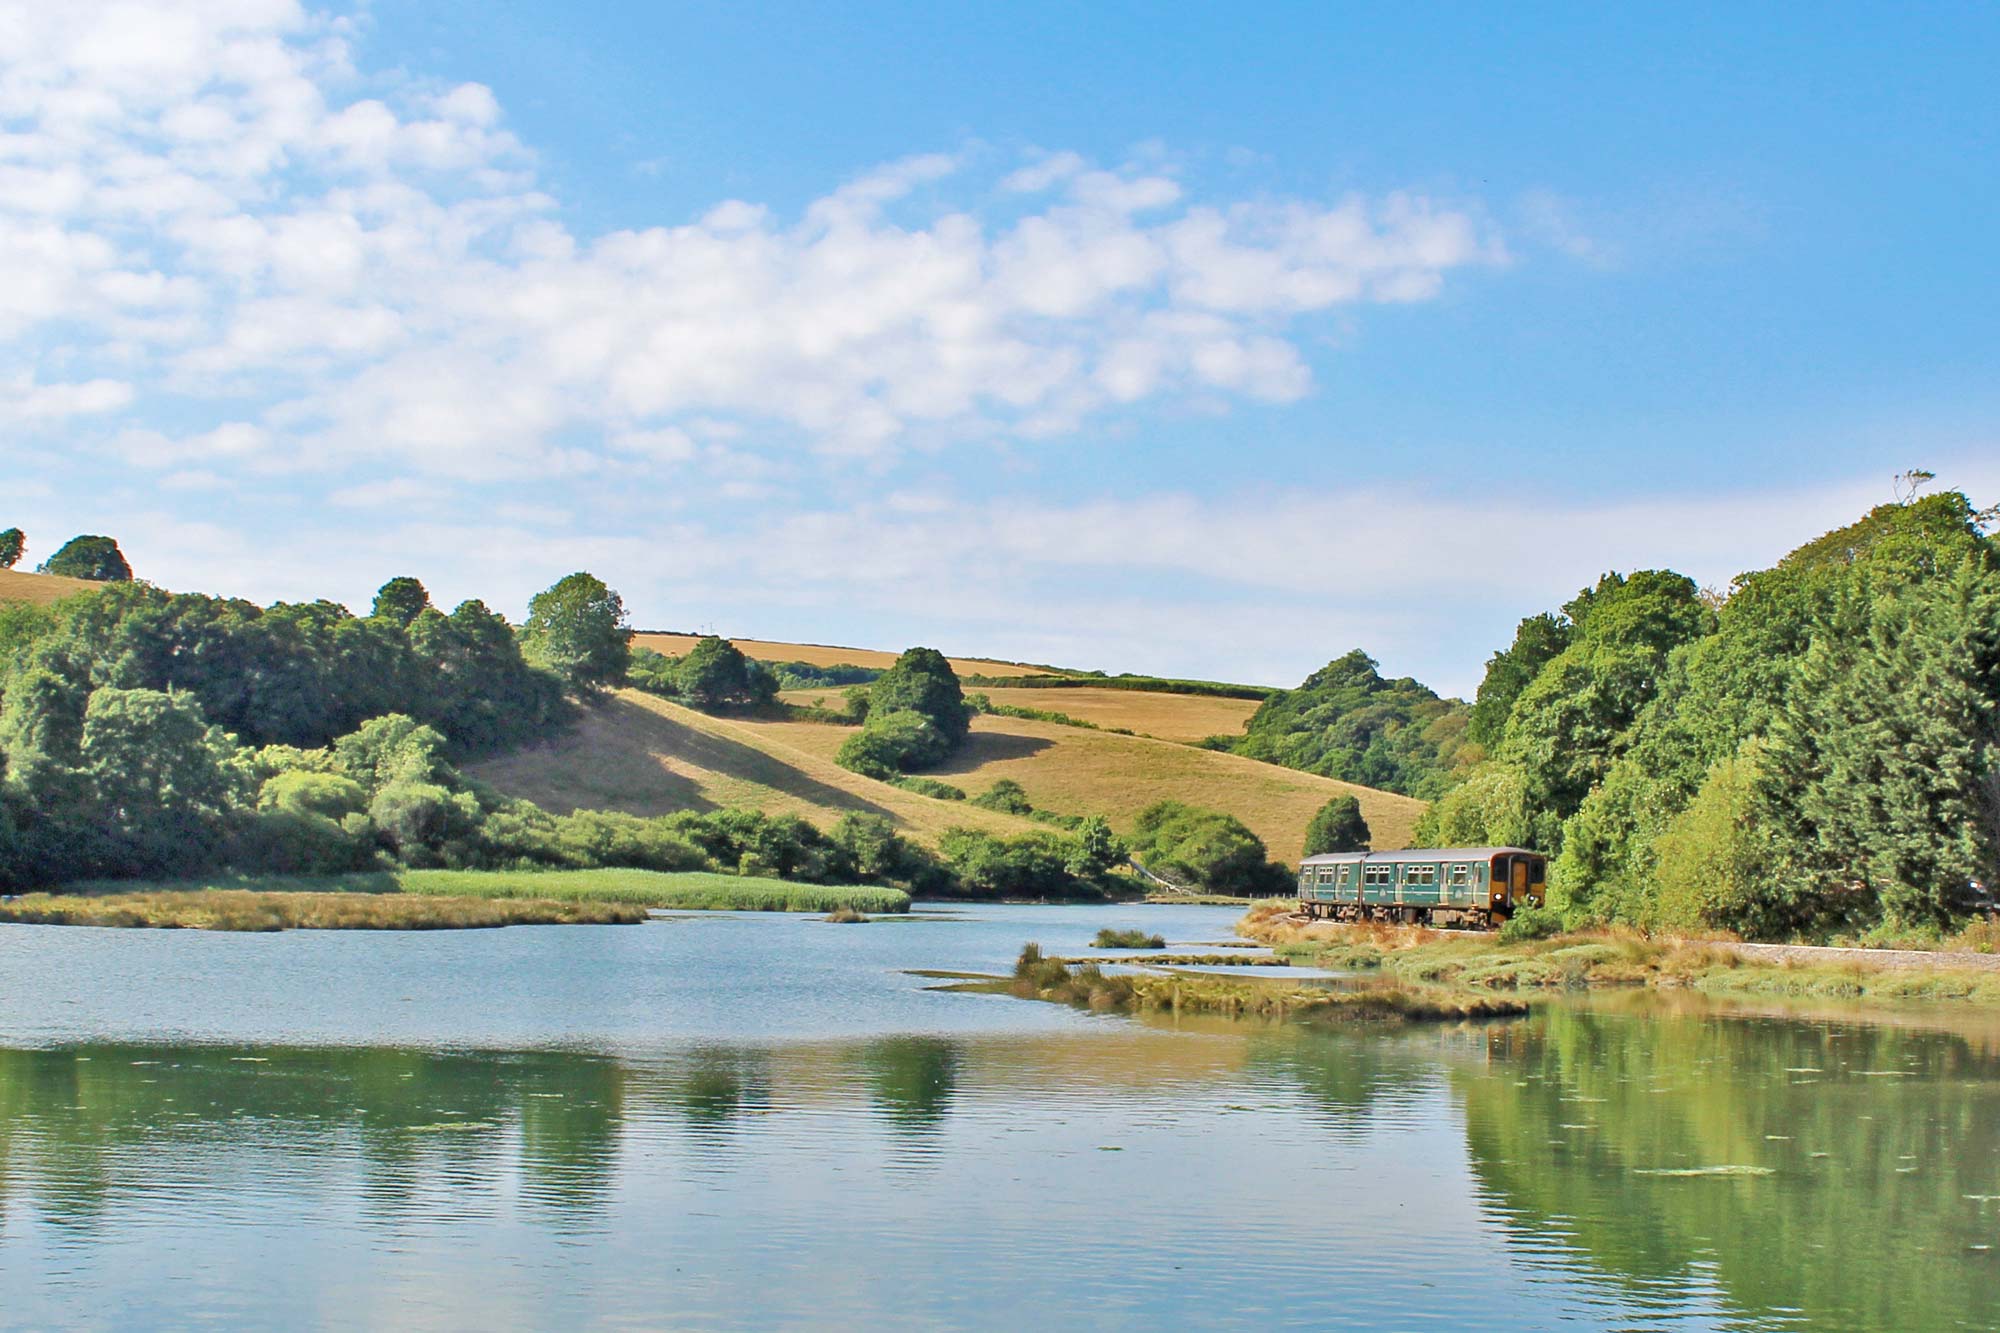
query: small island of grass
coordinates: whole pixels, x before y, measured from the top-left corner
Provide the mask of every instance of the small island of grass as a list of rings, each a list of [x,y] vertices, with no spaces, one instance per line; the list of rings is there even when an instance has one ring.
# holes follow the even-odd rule
[[[126,928],[177,928],[220,931],[269,932],[296,929],[416,930],[490,928],[518,925],[635,924],[647,920],[647,909],[622,903],[434,896],[359,892],[263,892],[240,889],[201,889],[103,894],[32,894],[0,901],[0,923]]]
[[[1297,1020],[1449,1020],[1513,1015],[1526,1012],[1528,1004],[1517,997],[1409,986],[1387,986],[1348,991],[1324,985],[1274,983],[1268,980],[1171,972],[1106,974],[1095,965],[1046,957],[1036,943],[1024,945],[1011,976],[961,979],[947,989],[1005,994],[1109,1012],[1138,1014],[1163,1012]]]
[[[1098,931],[1092,942],[1092,947],[1110,949],[1161,949],[1165,947],[1165,939],[1161,935],[1136,929],[1115,929],[1107,927]]]

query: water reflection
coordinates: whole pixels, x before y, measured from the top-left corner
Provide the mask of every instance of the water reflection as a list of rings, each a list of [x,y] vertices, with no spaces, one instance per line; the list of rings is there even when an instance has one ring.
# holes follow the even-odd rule
[[[1778,1017],[1734,1018],[1566,1007],[1489,1033],[1487,1060],[1455,1064],[1452,1083],[1464,1100],[1467,1142],[1481,1195],[1521,1249],[1583,1263],[1644,1308],[1670,1307],[1689,1287],[1711,1282],[1744,1320],[1843,1329],[1988,1328],[2000,1326],[2000,1268],[1990,1247],[2000,1241],[2000,1066],[1987,1019],[1969,1033]]]
[[[479,1290],[486,1323],[670,1322],[1005,1326],[1028,1299],[1093,1312],[1106,1327],[1165,1323],[1617,1327],[1907,1329],[2000,1327],[2000,1109],[2000,1033],[1986,1020],[1894,1026],[1786,1013],[1727,1016],[1635,997],[1498,1024],[1365,1032],[1203,1023],[1172,1032],[1112,1021],[1081,1033],[972,1038],[914,1035],[775,1045],[703,1045],[641,1059],[559,1050],[519,1053],[93,1043],[0,1054],[0,1323],[340,1323],[324,1303],[285,1304],[290,1284],[396,1292],[395,1322],[452,1326],[471,1313],[438,1292]],[[214,1251],[203,1280],[173,1246]],[[258,1265],[276,1263],[287,1283],[259,1287]],[[253,1237],[238,1274],[229,1251]]]

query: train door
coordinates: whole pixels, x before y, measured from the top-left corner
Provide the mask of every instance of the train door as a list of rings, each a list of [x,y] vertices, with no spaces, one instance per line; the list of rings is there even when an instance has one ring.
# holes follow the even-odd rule
[[[1512,862],[1509,900],[1511,905],[1527,901],[1530,878],[1530,868],[1527,857],[1515,857]]]

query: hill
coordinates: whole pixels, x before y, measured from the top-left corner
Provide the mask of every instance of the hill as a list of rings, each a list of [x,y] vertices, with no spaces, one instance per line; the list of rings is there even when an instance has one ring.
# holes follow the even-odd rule
[[[0,602],[23,602],[40,605],[49,604],[76,593],[90,591],[103,586],[89,581],[54,575],[44,575],[11,570],[0,570]]]
[[[624,690],[590,709],[574,730],[550,741],[467,767],[468,774],[562,814],[580,808],[621,811],[644,816],[742,806],[773,813],[797,814],[825,827],[849,811],[886,815],[907,833],[929,842],[952,825],[968,825],[1010,835],[1036,826],[1025,819],[926,797],[860,776],[834,765],[831,756],[847,729],[817,724],[776,723],[713,717],[635,690]],[[798,732],[831,737],[831,746],[800,745]]]
[[[959,802],[934,800],[859,776],[833,764],[833,755],[850,731],[823,723],[714,718],[635,691],[623,691],[595,709],[572,734],[469,770],[502,790],[553,809],[600,808],[647,814],[739,804],[828,822],[851,809],[885,814],[911,835],[928,842],[953,824],[1005,833],[1042,826]],[[1356,794],[1380,847],[1404,846],[1424,803],[1400,796],[1169,741],[1004,717],[980,716],[964,749],[931,775],[976,793],[1003,776],[1019,782],[1035,807],[1065,814],[1102,813],[1122,832],[1144,806],[1168,797],[1229,812],[1256,831],[1279,861],[1297,858],[1311,814],[1334,795]]]
[[[898,653],[831,645],[787,643],[736,638],[730,641],[743,653],[752,659],[773,663],[802,662],[817,666],[851,665],[884,669],[894,664]],[[962,676],[982,674],[1012,676],[1060,674],[1043,667],[991,659],[949,658],[953,671]],[[699,639],[693,635],[642,631],[633,636],[632,647],[648,648],[670,658],[685,655]]]

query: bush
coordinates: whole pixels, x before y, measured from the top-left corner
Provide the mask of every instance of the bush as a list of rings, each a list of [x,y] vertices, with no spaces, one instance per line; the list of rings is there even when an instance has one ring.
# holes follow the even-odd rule
[[[1161,949],[1165,947],[1164,936],[1135,929],[1118,930],[1110,928],[1099,929],[1092,943],[1092,947],[1122,949]]]
[[[1023,787],[1012,779],[1002,778],[997,780],[988,791],[971,800],[970,804],[994,811],[1025,816],[1034,812]]]
[[[1560,934],[1564,926],[1560,915],[1551,908],[1522,907],[1516,910],[1501,927],[1499,937],[1502,942],[1510,943],[1544,939]]]
[[[940,800],[967,801],[967,793],[961,788],[945,782],[921,776],[903,776],[890,779],[891,784],[899,788]]]
[[[844,742],[836,754],[836,762],[856,773],[885,780],[906,772],[927,767],[945,758],[953,744],[928,716],[910,709],[883,713],[873,707],[862,730]]]

